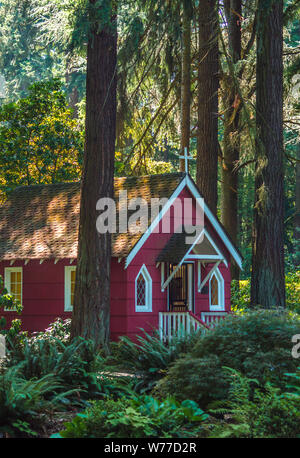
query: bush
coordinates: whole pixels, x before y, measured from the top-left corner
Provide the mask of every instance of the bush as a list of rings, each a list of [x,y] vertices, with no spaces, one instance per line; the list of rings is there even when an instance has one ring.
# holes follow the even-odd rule
[[[181,403],[177,402],[172,398],[168,398],[161,402],[150,396],[135,396],[129,400],[124,398],[114,401],[109,399],[93,402],[92,406],[83,413],[78,415],[70,422],[65,424],[66,429],[59,434],[58,437],[71,438],[102,438],[100,437],[125,438],[158,437],[187,437],[193,434],[199,429],[201,424],[207,417],[195,402],[187,400]]]
[[[57,318],[54,322],[49,325],[47,329],[43,332],[39,332],[33,333],[30,339],[31,342],[34,342],[38,340],[59,340],[65,343],[69,343],[70,337],[71,319],[67,319],[63,320],[61,318]]]
[[[250,280],[245,280],[239,281],[233,280],[231,286],[231,306],[233,311],[237,313],[243,313],[249,309],[251,305],[250,298]],[[300,314],[300,270],[296,271],[292,271],[287,273],[285,277],[286,295],[286,304],[287,310]]]
[[[218,399],[223,399],[226,395],[229,384],[222,369],[219,357],[215,355],[211,355],[200,359],[188,354],[178,359],[169,369],[166,377],[159,381],[154,391],[159,397],[165,397],[171,393],[179,399],[192,399],[202,406],[206,406],[212,401]]]
[[[19,365],[2,372],[0,376],[0,430],[13,436],[17,432],[22,432],[31,435],[35,435],[30,426],[36,419],[39,413],[47,411],[53,411],[67,394],[62,392],[62,386],[58,379],[53,375],[48,374],[41,378],[37,379],[26,380],[22,375],[21,370],[21,366]],[[46,399],[51,392],[51,403]],[[60,396],[56,393],[60,391]]]
[[[222,368],[224,366],[233,368],[250,378],[256,378],[262,387],[269,381],[279,387],[284,388],[285,384],[284,373],[289,372],[295,372],[297,365],[291,354],[292,345],[291,340],[292,336],[300,333],[299,320],[292,319],[287,313],[280,311],[262,311],[247,312],[244,316],[228,316],[207,333],[199,336],[187,354],[173,363],[167,372],[167,376],[158,384],[157,389],[163,395],[175,395],[181,400],[189,392],[189,398],[199,402],[202,408],[206,407],[208,401],[215,399],[226,398],[228,390],[228,382]],[[210,383],[208,393],[205,377],[209,377]],[[191,378],[192,382],[188,381],[187,372]],[[190,364],[193,370],[188,369]]]
[[[181,354],[187,352],[194,344],[197,338],[197,334],[193,333],[184,337],[174,337],[171,344],[165,345],[157,335],[151,336],[143,330],[145,337],[137,336],[137,342],[133,342],[126,336],[121,337],[119,342],[113,346],[114,360],[109,360],[119,368],[134,373],[137,378],[137,382],[135,386],[136,390],[142,392],[148,391],[152,389],[156,383],[165,373],[170,364],[176,360]]]
[[[286,300],[287,308],[292,311],[297,313],[300,314],[300,272],[299,270],[295,272],[291,272],[286,275]]]
[[[220,407],[210,413],[227,414],[228,420],[213,427],[211,437],[236,437],[259,438],[288,438],[299,437],[300,425],[300,398],[290,397],[285,393],[281,393],[279,389],[268,383],[263,391],[256,388],[257,382],[255,379],[249,379],[238,372],[228,368],[223,369],[231,374],[231,382],[229,393],[228,400],[224,402],[214,403]]]
[[[122,388],[122,379],[118,379],[117,383],[110,377],[105,377],[98,373],[98,363],[100,364],[99,358],[92,342],[80,338],[74,339],[73,343],[67,344],[52,336],[50,340],[34,339],[26,341],[23,346],[9,352],[6,363],[7,367],[11,367],[20,364],[20,370],[24,378],[28,380],[35,378],[40,378],[46,375],[53,374],[57,377],[62,384],[65,390],[73,390],[74,394],[73,401],[81,402],[84,399],[101,396],[114,393],[124,393],[126,387]]]

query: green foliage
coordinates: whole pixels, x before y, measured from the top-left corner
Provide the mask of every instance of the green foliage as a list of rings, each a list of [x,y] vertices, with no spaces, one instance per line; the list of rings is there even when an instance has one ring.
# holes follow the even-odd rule
[[[0,274],[0,308],[15,309],[16,313],[21,314],[23,308],[21,304],[16,300],[14,298],[11,294],[10,295],[5,287],[4,289],[4,285],[2,276]],[[4,324],[3,328],[6,325]]]
[[[122,379],[116,384],[113,378],[102,375],[97,372],[98,366],[98,356],[95,350],[92,342],[79,338],[67,344],[56,338],[52,337],[51,339],[39,339],[31,340],[26,339],[23,346],[14,347],[8,352],[6,364],[9,368],[20,364],[20,372],[25,379],[29,380],[34,378],[38,379],[47,375],[54,374],[61,383],[64,391],[68,391],[73,390],[74,395],[72,399],[72,403],[80,403],[90,397],[98,397],[113,393],[117,394],[124,391],[121,385]],[[70,402],[65,398],[66,403]]]
[[[42,83],[36,83],[30,86],[28,96],[15,102],[4,105],[0,108],[0,139],[1,147],[0,164],[1,168],[0,183],[2,189],[11,190],[15,185],[48,183],[77,180],[80,174],[80,167],[83,147],[81,135],[77,128],[76,122],[71,116],[71,111],[67,106],[66,98],[61,89],[61,84],[57,79]]]
[[[298,366],[297,371],[294,373],[288,373],[284,375],[288,378],[288,382],[286,384],[286,390],[288,391],[288,395],[300,398],[300,366]]]
[[[51,341],[59,340],[64,343],[67,343],[70,339],[71,319],[67,319],[63,320],[62,318],[57,318],[54,322],[49,325],[43,332],[39,332],[33,333],[31,339],[30,337],[30,342],[34,342],[38,340],[47,340]]]
[[[5,80],[5,94],[2,95],[9,101],[24,97],[29,86],[39,80],[52,78],[55,74],[59,73],[63,75],[64,70],[64,60],[62,55],[59,55],[57,47],[52,44],[51,46],[41,39],[40,26],[33,16],[33,11],[36,4],[36,0],[2,0],[0,4],[0,33],[1,37],[0,48],[0,74],[2,74]]]
[[[67,395],[62,392],[63,387],[54,374],[48,374],[39,379],[32,379],[28,380],[24,378],[21,372],[21,365],[18,365],[1,372],[0,377],[0,431],[8,432],[13,435],[17,431],[32,435],[32,431],[29,425],[33,423],[37,418],[38,414],[46,411],[50,412],[57,407],[61,399]],[[51,402],[45,399],[51,394]],[[56,394],[58,390],[62,393],[60,395]]]
[[[233,280],[231,286],[231,291],[232,311],[239,314],[251,308],[250,297],[250,279],[239,281]],[[287,309],[293,312],[300,313],[300,270],[288,272],[285,277],[286,293],[286,305]]]
[[[268,383],[263,391],[256,388],[257,381],[249,379],[232,369],[225,368],[223,369],[231,375],[231,384],[227,401],[215,403],[218,408],[211,411],[212,414],[220,414],[229,416],[229,420],[225,422],[221,422],[212,429],[211,437],[236,437],[259,438],[274,438],[279,437],[288,438],[299,437],[300,425],[300,399],[288,397],[277,388]]]
[[[188,399],[192,399],[198,403],[202,408],[206,408],[209,403],[217,399],[222,399],[227,396],[229,384],[221,367],[220,358],[214,354],[201,358],[197,358],[189,353],[180,358],[168,369],[167,374],[162,380],[158,382],[154,390],[157,395],[161,397],[167,396],[171,394],[181,400]]]
[[[243,281],[232,280],[231,285],[231,308],[234,313],[242,313],[250,307],[250,284],[249,280],[241,280]]]
[[[91,407],[87,409],[84,413],[79,415],[71,422],[65,424],[66,429],[60,433],[60,437],[69,438],[87,438],[96,437],[129,438],[152,437],[188,437],[193,434],[207,417],[195,402],[187,400],[181,403],[172,398],[168,398],[160,402],[156,399],[150,396],[135,396],[130,399],[121,398],[115,401],[109,399],[93,402]]]
[[[204,408],[213,399],[226,399],[228,391],[228,379],[222,367],[227,366],[239,371],[247,377],[257,379],[262,388],[268,381],[284,389],[285,383],[285,372],[295,372],[297,366],[296,361],[291,354],[292,345],[291,340],[292,336],[300,333],[300,324],[299,320],[282,311],[269,311],[261,310],[246,313],[241,316],[230,316],[223,320],[206,334],[199,337],[189,351],[179,359],[168,369],[166,377],[158,385],[156,390],[163,395],[176,395],[180,400],[187,396],[196,401]],[[205,382],[208,377],[210,381],[209,385]]]
[[[178,358],[180,354],[187,351],[193,344],[196,338],[196,334],[192,334],[184,337],[174,337],[171,344],[165,345],[157,335],[152,336],[143,330],[145,337],[137,336],[137,342],[133,342],[131,339],[125,336],[121,337],[119,343],[113,346],[114,354],[114,363],[122,369],[133,372],[137,378],[135,389],[142,392],[151,390],[155,384],[164,374],[170,364]]]

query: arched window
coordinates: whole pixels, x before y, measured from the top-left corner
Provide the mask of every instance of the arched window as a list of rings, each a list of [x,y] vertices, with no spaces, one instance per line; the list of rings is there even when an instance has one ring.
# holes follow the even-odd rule
[[[217,268],[215,272],[210,279],[209,286],[209,294],[210,306],[210,310],[217,311],[224,310],[225,306],[224,287],[224,281],[223,277],[220,272]]]
[[[135,281],[135,308],[137,312],[152,312],[152,280],[150,275],[145,265],[143,265],[138,274]]]

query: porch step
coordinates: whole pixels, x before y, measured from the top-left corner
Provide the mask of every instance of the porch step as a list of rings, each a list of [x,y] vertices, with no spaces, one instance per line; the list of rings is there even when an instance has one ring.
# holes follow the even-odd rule
[[[170,342],[174,336],[183,337],[195,331],[203,331],[209,329],[209,327],[201,318],[189,311],[187,312],[159,312],[159,332],[161,340]]]

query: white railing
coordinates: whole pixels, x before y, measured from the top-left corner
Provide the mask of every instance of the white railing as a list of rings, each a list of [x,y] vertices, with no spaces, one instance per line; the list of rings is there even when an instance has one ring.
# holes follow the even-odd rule
[[[198,318],[189,312],[159,312],[159,332],[161,340],[165,341],[170,342],[174,336],[183,337],[189,333],[207,329],[204,323]]]
[[[227,316],[228,312],[201,312],[201,318],[203,322],[207,325],[211,327],[212,326],[221,319]]]

